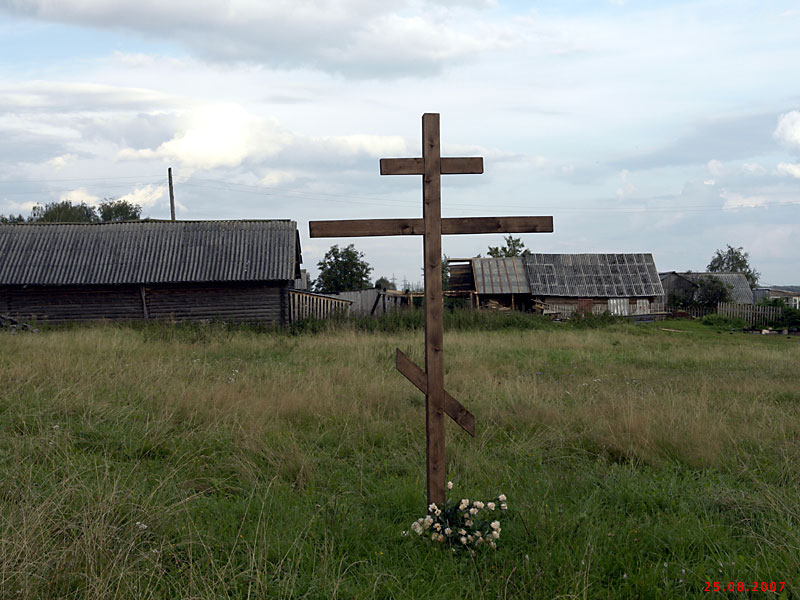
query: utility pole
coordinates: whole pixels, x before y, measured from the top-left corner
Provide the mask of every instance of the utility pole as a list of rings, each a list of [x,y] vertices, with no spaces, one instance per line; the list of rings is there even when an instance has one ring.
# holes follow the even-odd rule
[[[169,192],[170,200],[171,220],[174,221],[176,220],[175,209],[174,193],[172,173],[172,167],[168,168],[168,172]]]

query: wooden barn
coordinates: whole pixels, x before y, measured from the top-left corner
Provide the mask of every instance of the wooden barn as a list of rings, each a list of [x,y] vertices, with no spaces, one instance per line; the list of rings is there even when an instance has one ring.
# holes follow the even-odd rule
[[[701,281],[710,277],[722,282],[728,289],[730,296],[730,301],[737,304],[754,304],[753,292],[745,275],[741,273],[711,272],[679,272],[671,271],[660,273],[660,277],[665,294],[667,305],[677,305],[683,303],[690,303],[693,299]]]
[[[568,316],[578,312],[597,314],[608,313],[624,316],[652,314],[663,311],[663,290],[652,254],[527,254],[519,257],[507,258],[470,258],[470,269],[461,264],[451,267],[451,279],[459,291],[471,290],[475,295],[474,301],[477,305],[540,311]]]
[[[57,322],[108,319],[159,319],[181,321],[221,320],[226,321],[251,321],[287,327],[292,318],[290,293],[300,275],[301,251],[296,222],[287,220],[210,221],[146,221],[88,224],[29,224],[0,226],[0,313],[19,319]],[[331,303],[321,299],[318,312],[324,312]]]

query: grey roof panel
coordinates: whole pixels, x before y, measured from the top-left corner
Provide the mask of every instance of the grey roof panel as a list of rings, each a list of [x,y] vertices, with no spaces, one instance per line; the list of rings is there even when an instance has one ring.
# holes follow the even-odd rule
[[[532,254],[522,257],[526,265],[531,294],[539,296],[598,297],[660,296],[664,293],[652,255],[644,253],[620,254]]]
[[[685,272],[687,273],[676,273],[694,283],[703,278],[712,277],[721,281],[729,288],[731,295],[731,301],[735,303],[750,304],[754,304],[753,294],[746,277],[741,273]]]
[[[294,280],[299,254],[299,240],[295,221],[286,220],[258,221],[147,221],[89,224],[32,224],[0,226],[0,285],[79,285]]]
[[[476,291],[480,294],[499,294],[520,293],[527,294],[531,292],[528,282],[527,270],[524,261],[519,256],[509,258],[477,258],[472,260]]]

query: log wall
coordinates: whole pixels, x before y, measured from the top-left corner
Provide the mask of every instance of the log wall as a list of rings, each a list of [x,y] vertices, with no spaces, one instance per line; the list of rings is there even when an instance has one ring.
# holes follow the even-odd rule
[[[288,286],[286,282],[245,284],[193,284],[140,286],[136,285],[114,286],[19,286],[0,288],[0,313],[28,320],[57,322],[95,320],[124,320],[155,319],[181,321],[221,320],[226,321],[250,321],[283,326],[288,326]]]

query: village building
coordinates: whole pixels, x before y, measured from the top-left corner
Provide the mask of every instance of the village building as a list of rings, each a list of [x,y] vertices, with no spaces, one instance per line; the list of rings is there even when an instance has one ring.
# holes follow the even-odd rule
[[[754,304],[754,296],[747,279],[743,273],[703,272],[682,272],[670,271],[659,274],[664,291],[667,305],[672,306],[691,303],[694,299],[695,293],[704,279],[713,278],[723,283],[729,291],[730,302],[737,304]]]
[[[772,300],[778,299],[783,300],[786,306],[796,309],[800,309],[800,290],[787,290],[774,287],[758,287],[753,290],[754,300],[756,303],[763,299]]]
[[[462,259],[451,266],[451,290],[471,294],[473,306],[532,310],[567,317],[577,312],[626,316],[654,314],[663,311],[663,289],[651,254],[529,254],[517,257]]]
[[[95,320],[147,320],[202,321],[206,320],[247,321],[285,327],[302,312],[325,314],[337,301],[294,290],[295,281],[300,278],[301,251],[296,222],[288,220],[206,221],[165,221],[146,220],[114,223],[73,223],[0,225],[0,314],[19,319],[56,322]]]

